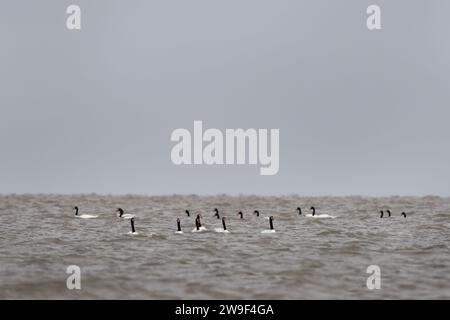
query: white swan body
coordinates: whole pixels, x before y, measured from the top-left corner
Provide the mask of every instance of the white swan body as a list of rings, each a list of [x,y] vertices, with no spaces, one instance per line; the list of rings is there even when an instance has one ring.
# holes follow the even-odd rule
[[[225,217],[222,217],[222,226],[224,227],[220,228],[214,228],[214,232],[221,233],[229,233],[229,231],[227,229],[226,225],[226,221]]]
[[[203,226],[199,227],[199,229],[195,228],[191,231],[193,232],[201,232],[206,231],[208,230],[204,227]]]
[[[264,230],[260,232],[263,234],[275,233],[276,231],[273,229],[267,229],[269,230]]]
[[[135,231],[135,232],[130,231],[126,234],[133,235],[139,235],[139,233]]]
[[[183,234],[183,231],[175,231],[175,234]]]
[[[119,215],[119,217],[125,220],[129,220],[130,219],[135,218],[135,215],[129,214],[124,214],[120,217]]]
[[[83,214],[81,215],[75,215],[75,217],[83,219],[89,219],[98,218],[98,216],[96,215]]]
[[[97,215],[83,214],[79,215],[78,212],[79,212],[79,208],[76,206],[72,209],[75,210],[75,216],[76,218],[89,219],[98,218],[98,216]]]
[[[230,233],[229,230],[226,230],[222,228],[214,228],[214,232],[221,233]]]
[[[336,217],[331,215],[325,214],[315,214],[316,210],[313,206],[309,209],[312,210],[312,214],[307,214],[306,217],[313,218],[334,218]]]
[[[336,218],[336,216],[334,216],[326,214],[317,214],[313,215],[311,214],[307,214],[306,217],[313,218]]]

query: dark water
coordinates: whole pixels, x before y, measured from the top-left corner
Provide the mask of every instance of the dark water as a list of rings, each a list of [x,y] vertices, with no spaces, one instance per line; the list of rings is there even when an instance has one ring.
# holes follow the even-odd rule
[[[450,199],[435,197],[397,197],[383,198],[339,197],[304,198],[298,197],[206,197],[188,196],[148,197],[126,196],[119,197],[90,195],[78,196],[0,196],[0,298],[85,299],[117,298],[124,299],[318,299],[326,298],[341,299],[359,298],[368,299],[446,299],[450,298],[450,264],[449,245],[450,223]],[[81,269],[81,290],[67,290],[66,285],[66,267],[77,264]],[[369,290],[366,285],[368,265],[378,265],[381,270],[381,290]],[[336,219],[313,219],[298,215],[294,209],[299,205],[305,210],[315,204],[318,213],[336,214]],[[139,235],[129,235],[130,222],[118,219],[113,211],[119,206],[136,215],[135,224]],[[183,211],[187,208],[206,217],[203,222],[209,232],[190,233],[194,226],[194,217],[187,218]],[[215,227],[220,227],[220,221],[213,218],[213,207],[218,207],[228,218],[229,234],[210,232]],[[98,219],[75,219],[71,210],[74,205],[80,206],[80,213],[100,215]],[[260,234],[269,225],[264,216],[274,215],[275,234]],[[379,219],[378,209],[392,209],[393,218]],[[181,218],[184,235],[174,234],[177,216]],[[244,211],[244,220],[239,220],[235,213],[239,210]],[[259,208],[262,216],[258,218],[250,213]],[[401,210],[408,213],[407,219],[400,217]]]

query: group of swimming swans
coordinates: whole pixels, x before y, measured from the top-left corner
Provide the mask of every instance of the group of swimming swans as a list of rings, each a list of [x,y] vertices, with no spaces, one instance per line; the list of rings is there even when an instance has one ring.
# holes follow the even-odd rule
[[[380,212],[380,218],[383,218],[384,216],[384,212],[382,209]],[[387,212],[389,219],[391,216],[391,212],[390,210],[386,210],[386,214]],[[402,217],[406,218],[406,214],[407,213],[403,212],[401,214]]]
[[[225,216],[221,217],[217,208],[214,208],[214,217],[222,221],[222,227],[217,227],[213,229],[214,232],[221,233],[227,233],[231,232],[227,229],[226,220]],[[195,219],[195,228],[191,232],[198,232],[207,231],[207,228],[202,225],[201,220],[204,217],[200,214],[198,214]],[[274,233],[275,231],[273,224],[273,216],[268,217],[270,229],[264,230],[260,233]],[[180,219],[177,217],[177,229],[176,233],[183,233],[181,229]],[[240,210],[237,215],[239,215],[241,220],[243,218],[243,214]],[[184,211],[189,218],[190,214],[189,210]],[[259,211],[258,214],[259,217]]]
[[[125,220],[130,220],[131,228],[131,232],[128,233],[135,235],[138,234],[135,229],[134,222],[135,215],[129,214],[125,214],[123,208],[117,208],[116,211],[118,217]],[[226,216],[221,217],[217,208],[214,208],[214,217],[220,220],[221,218],[222,227],[217,228],[217,227],[213,229],[214,232],[223,233],[229,233],[226,224]],[[204,217],[200,214],[197,214],[195,221],[195,227],[191,232],[200,232],[207,231],[207,228],[203,226],[201,220]],[[311,206],[310,210],[313,212],[305,215],[305,217],[312,218],[335,218],[337,217],[332,215],[326,214],[316,214],[316,210],[314,206]],[[79,214],[79,209],[76,205],[73,209],[75,212],[75,217],[80,218],[87,219],[98,218],[98,215]],[[261,233],[274,233],[275,231],[273,224],[274,219],[273,216],[264,217],[269,220],[269,229],[261,231]],[[181,229],[181,222],[180,218],[177,218],[177,231],[174,233],[181,234],[184,232]],[[243,220],[244,216],[243,211],[240,211],[236,214]],[[301,207],[297,207],[297,211],[299,215],[302,215],[302,211]],[[260,213],[258,210],[254,210],[253,214],[259,217]],[[187,217],[190,217],[190,210],[185,210]],[[386,210],[388,217],[391,217],[391,210]],[[382,210],[380,211],[381,215],[380,218],[384,218],[384,211]],[[402,211],[401,216],[406,217],[406,213]]]
[[[305,215],[306,217],[315,218],[335,218],[336,216],[325,214],[316,214],[316,210],[314,206],[313,206],[309,209],[313,211],[312,212],[311,214],[307,214]],[[299,215],[302,215],[302,211],[300,207],[297,207],[297,211]]]
[[[80,216],[79,212],[79,208],[76,206],[72,208],[75,212],[75,217],[85,219],[89,219],[98,218],[98,215],[82,214]],[[120,218],[127,219],[131,219],[135,217],[134,215],[128,214],[124,214],[124,210],[121,208],[117,208],[116,212],[118,212],[118,217]]]

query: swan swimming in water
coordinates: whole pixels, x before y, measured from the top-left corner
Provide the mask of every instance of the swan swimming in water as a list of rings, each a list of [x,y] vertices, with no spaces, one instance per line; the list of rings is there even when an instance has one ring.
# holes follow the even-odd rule
[[[220,233],[229,233],[229,231],[227,229],[225,221],[225,217],[222,217],[222,222],[223,228],[215,228],[214,231]]]
[[[264,230],[260,233],[275,233],[275,230],[273,226],[273,216],[271,216],[269,217],[269,221],[270,229],[268,230]]]
[[[194,232],[198,232],[207,231],[207,230],[203,225],[202,227],[201,220],[202,216],[199,214],[198,214],[195,220],[195,225],[197,226],[191,231]]]
[[[260,215],[260,214],[258,210],[254,210],[253,214],[255,214],[258,218]]]
[[[334,218],[336,217],[331,215],[325,214],[316,214],[315,211],[316,211],[314,206],[313,206],[309,209],[312,210],[312,214],[307,214],[306,217],[315,218]]]
[[[138,235],[140,233],[136,232],[134,224],[134,217],[132,218],[130,218],[131,226],[131,230],[128,234],[134,235]]]
[[[124,210],[121,208],[117,208],[116,212],[119,212],[118,217],[124,219],[131,219],[135,217],[134,215],[130,214],[124,214]]]
[[[73,209],[74,211],[75,209],[75,217],[80,218],[87,219],[98,218],[98,216],[96,215],[92,215],[86,214],[78,215],[79,209],[76,205]]]
[[[239,211],[237,215],[240,215],[240,219],[243,219],[243,215],[242,211]]]
[[[217,208],[215,208],[214,211],[215,212],[214,217],[217,217],[217,219],[221,219],[220,218],[219,212]]]
[[[183,232],[181,229],[181,225],[180,220],[181,219],[177,218],[177,231],[174,233],[178,234],[182,234]]]
[[[402,212],[401,215],[402,216],[405,218],[406,218],[406,213],[404,212]]]
[[[298,208],[295,210],[297,210],[299,215],[302,215],[302,211],[300,207],[296,207]]]

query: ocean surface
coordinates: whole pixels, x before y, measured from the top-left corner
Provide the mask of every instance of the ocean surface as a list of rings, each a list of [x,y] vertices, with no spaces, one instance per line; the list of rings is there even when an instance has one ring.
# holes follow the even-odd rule
[[[435,299],[450,299],[450,198],[430,197],[397,197],[377,198],[355,197],[324,197],[308,198],[296,196],[277,197],[181,196],[146,197],[142,196],[110,196],[10,195],[0,197],[0,299]],[[70,290],[66,288],[67,268],[70,264],[81,267],[81,290]],[[366,269],[371,265],[379,266],[381,273],[381,289],[369,290],[366,283],[369,276]],[[135,227],[139,235],[130,235],[130,221],[117,218],[115,211],[116,207],[122,207],[126,213],[136,214]],[[221,227],[221,222],[212,216],[215,206],[225,215],[230,234],[212,232],[215,227]],[[318,214],[335,214],[336,219],[316,219],[305,217],[311,206],[315,206]],[[192,233],[196,213],[201,213],[207,232]],[[74,218],[73,206],[78,206],[81,214],[96,214],[98,219]],[[274,216],[275,233],[262,235],[261,230],[270,228],[266,216]],[[378,210],[392,210],[393,217],[380,219]],[[176,234],[176,217],[180,217],[184,234]],[[300,217],[296,211],[298,205],[304,210]],[[261,212],[260,218],[252,214],[256,208]],[[240,209],[244,214],[242,221],[236,214]],[[192,212],[189,219],[184,212],[186,208]],[[400,216],[402,211],[407,212],[407,219]]]

